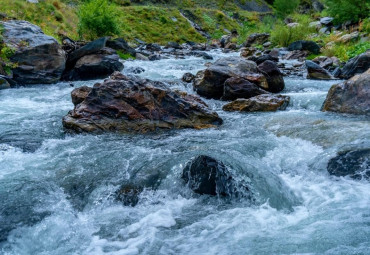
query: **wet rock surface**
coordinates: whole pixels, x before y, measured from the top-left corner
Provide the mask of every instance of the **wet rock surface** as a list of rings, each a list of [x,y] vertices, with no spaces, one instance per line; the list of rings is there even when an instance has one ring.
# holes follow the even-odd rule
[[[13,21],[0,22],[0,23],[4,28],[3,36],[5,45],[15,50],[14,54],[9,58],[12,62],[17,63],[17,68],[12,69],[14,81],[21,84],[49,84],[59,81],[64,70],[66,61],[65,53],[62,49],[60,44],[53,38],[44,34],[41,29],[37,26],[25,21],[11,20]]]
[[[220,196],[245,196],[249,197],[251,195],[249,189],[247,185],[243,183],[237,183],[233,178],[230,172],[224,164],[220,161],[208,156],[200,155],[195,158],[188,163],[183,170],[182,174],[182,178],[189,187],[192,190],[196,193],[203,195]]]
[[[108,37],[103,37],[84,45],[84,46],[73,51],[68,55],[66,69],[63,74],[63,80],[87,80],[98,79],[107,77],[116,71],[120,71],[123,69],[123,65],[120,61],[120,59],[115,50],[107,47],[105,47],[107,43]],[[117,41],[110,43],[113,45],[120,43],[122,44],[123,42],[117,39]]]
[[[305,63],[307,70],[307,78],[309,79],[328,80],[334,79],[334,78],[329,72],[319,65],[312,61],[308,60],[306,60]]]
[[[224,85],[226,80],[232,77],[238,78],[242,78],[250,82],[255,84],[261,88],[268,91],[272,90],[275,91],[268,83],[266,77],[258,70],[257,66],[253,61],[249,61],[239,57],[229,57],[227,58],[219,59],[205,70],[198,72],[193,82],[193,87],[196,92],[200,95],[209,98],[219,99],[223,96],[224,90]]]
[[[93,54],[86,55],[78,59],[72,70],[64,73],[63,78],[66,80],[90,80],[95,79],[106,78],[114,72],[123,70],[123,66],[124,67],[115,51],[109,48],[103,48],[103,49]]]
[[[238,99],[223,106],[223,111],[230,111],[251,112],[265,112],[281,110],[285,110],[289,104],[290,98],[287,96],[279,95],[265,94],[257,96],[247,99]]]
[[[243,78],[233,77],[226,80],[224,86],[224,93],[221,99],[224,100],[234,100],[238,98],[243,98],[247,99],[255,96],[268,93],[268,92],[262,89],[253,83],[252,83],[245,79]]]
[[[337,156],[329,160],[327,168],[328,172],[332,175],[339,176],[348,176],[354,179],[365,179],[370,180],[370,148],[365,148],[367,149],[352,150],[341,152],[339,152]]]
[[[258,70],[266,76],[268,86],[267,90],[274,93],[282,91],[285,87],[285,83],[283,77],[283,76],[276,63],[270,60],[267,60],[258,65]]]
[[[76,104],[74,109],[67,114],[63,119],[63,124],[65,128],[79,132],[123,132],[144,133],[163,129],[194,128],[199,129],[213,127],[222,124],[222,119],[215,113],[209,110],[205,103],[195,96],[187,94],[183,92],[171,91],[163,83],[135,77],[128,77],[116,72],[112,77],[101,84],[95,84],[84,100],[80,102],[82,98],[75,99]],[[84,91],[79,93],[75,92],[75,94],[86,95]]]
[[[323,105],[323,111],[328,111],[344,113],[357,114],[361,114],[370,115],[370,69],[363,74],[354,76],[351,79],[340,84],[334,85],[330,88],[326,99]]]
[[[348,79],[357,74],[359,74],[363,73],[369,69],[370,67],[370,50],[368,50],[368,51],[355,57],[348,61],[342,69],[339,77],[344,79]]]

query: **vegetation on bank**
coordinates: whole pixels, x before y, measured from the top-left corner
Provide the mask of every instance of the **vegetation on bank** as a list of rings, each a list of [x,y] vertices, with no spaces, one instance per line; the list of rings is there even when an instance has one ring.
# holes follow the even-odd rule
[[[58,39],[64,36],[68,36],[72,38],[78,38],[77,31],[77,27],[78,19],[75,6],[67,4],[65,1],[57,0],[49,0],[41,1],[37,4],[30,3],[24,0],[1,0],[1,12],[7,15],[11,19],[26,20],[41,27],[41,28],[45,33]]]
[[[0,23],[0,75],[5,74],[9,74],[11,70],[11,68],[15,68],[15,64],[10,61],[10,59],[9,59],[14,52],[14,50],[6,46],[3,40],[2,33],[3,35],[3,28]]]
[[[333,16],[335,24],[340,23],[350,18],[359,24],[360,33],[370,34],[370,20],[369,15],[370,5],[367,0],[321,0],[328,7],[321,14],[312,9],[306,14],[297,13],[303,4],[311,4],[311,0],[257,0],[263,7],[274,11],[274,13],[269,12],[259,13],[249,11],[244,8],[247,0],[226,1],[222,0],[207,1],[203,0],[61,0],[45,0],[35,4],[22,0],[2,0],[2,11],[10,18],[23,19],[40,26],[45,33],[60,39],[65,36],[75,39],[91,40],[100,36],[109,35],[116,37],[122,37],[131,42],[139,39],[148,43],[156,42],[162,44],[172,41],[182,43],[186,41],[201,42],[208,41],[189,23],[188,19],[195,23],[213,39],[218,39],[223,35],[234,29],[238,29],[239,35],[238,43],[243,43],[249,34],[266,32],[271,34],[271,47],[279,47],[286,46],[297,40],[313,40],[324,46],[322,54],[336,56],[345,61],[356,54],[366,51],[369,47],[369,42],[358,39],[343,42],[339,40],[340,36],[352,32],[351,29],[341,34],[337,33],[326,34],[318,32],[316,28],[309,25],[321,17],[329,15]],[[287,19],[300,25],[290,27],[285,24]],[[2,58],[10,54],[2,52]]]

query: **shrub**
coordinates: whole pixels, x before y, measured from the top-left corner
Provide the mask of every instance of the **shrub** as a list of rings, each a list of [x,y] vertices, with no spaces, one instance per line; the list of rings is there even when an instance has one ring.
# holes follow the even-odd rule
[[[308,39],[311,34],[315,31],[315,28],[311,27],[310,28],[308,24],[309,20],[305,20],[304,22],[302,19],[301,24],[295,27],[290,27],[286,26],[283,22],[280,22],[276,24],[271,32],[271,42],[275,45],[277,45],[285,47],[295,41]]]
[[[336,19],[333,21],[338,24],[346,21],[350,21],[357,22],[361,19],[369,17],[370,9],[370,4],[368,0],[325,0],[328,7],[327,13]]]
[[[117,18],[119,14],[117,13],[115,5],[109,3],[108,0],[91,0],[81,5],[78,11],[79,24],[78,25],[78,32],[80,37],[92,40],[98,37],[109,35],[115,35],[119,34],[119,29],[118,22]]]
[[[297,9],[299,4],[299,0],[275,0],[273,4],[274,7],[278,16],[282,18],[286,17],[287,15],[292,13]]]

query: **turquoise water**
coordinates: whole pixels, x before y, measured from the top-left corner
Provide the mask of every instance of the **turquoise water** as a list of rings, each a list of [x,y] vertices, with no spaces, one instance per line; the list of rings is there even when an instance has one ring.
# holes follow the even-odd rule
[[[370,146],[369,120],[361,117],[320,112],[320,108],[333,81],[311,81],[300,78],[286,78],[286,89],[282,93],[291,96],[291,103],[287,110],[274,113],[228,113],[221,110],[223,101],[205,100],[225,121],[220,128],[204,130],[181,130],[149,135],[133,135],[111,134],[95,135],[85,134],[79,135],[65,134],[60,119],[73,107],[70,97],[71,88],[68,83],[35,86],[0,91],[0,254],[218,254],[370,254],[370,182],[328,176],[326,169],[327,162],[341,150]],[[222,199],[193,194],[180,179],[181,171],[188,160],[199,154],[206,154],[223,161],[237,179],[243,179],[251,185],[256,201]],[[185,71],[195,73],[204,67],[205,61],[193,58],[147,62],[134,61],[125,63],[125,68],[140,66],[146,70],[141,76],[166,82],[169,87],[191,92],[191,86],[183,84],[180,79]],[[138,205],[134,207],[126,206],[115,199],[115,191],[124,183],[147,183],[154,175],[157,181],[154,189],[148,188],[141,193]],[[75,86],[92,85],[97,81],[76,82]],[[212,53],[218,58],[220,53]]]

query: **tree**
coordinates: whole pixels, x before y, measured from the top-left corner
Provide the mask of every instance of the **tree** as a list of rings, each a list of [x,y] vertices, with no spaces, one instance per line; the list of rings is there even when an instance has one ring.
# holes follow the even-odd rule
[[[91,0],[84,3],[79,7],[78,14],[79,21],[78,28],[78,32],[81,38],[85,38],[91,40],[100,37],[108,35],[116,35],[120,33],[119,29],[117,17],[119,16],[115,5],[111,4],[108,0]]]
[[[328,14],[335,18],[334,22],[338,24],[346,21],[350,21],[357,22],[361,19],[366,18],[370,16],[370,5],[369,0],[326,0],[326,4],[328,8]]]
[[[287,15],[292,13],[298,8],[300,0],[275,0],[273,4],[274,7],[278,16],[282,18],[286,17]]]

